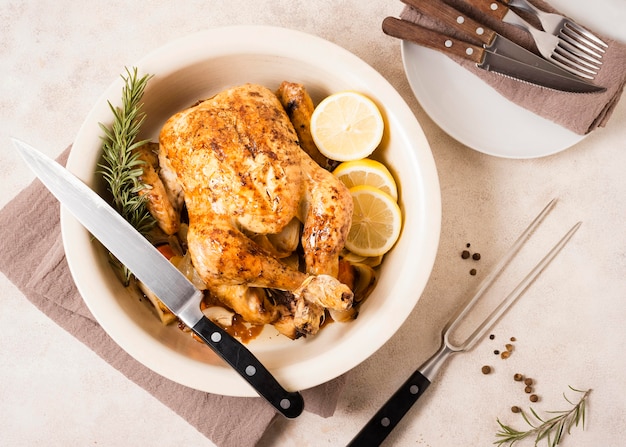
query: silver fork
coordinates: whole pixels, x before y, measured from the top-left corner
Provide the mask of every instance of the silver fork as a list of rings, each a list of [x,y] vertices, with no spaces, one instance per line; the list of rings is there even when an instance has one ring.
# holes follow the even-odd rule
[[[590,76],[582,76],[590,79],[594,78],[601,64],[600,60],[608,47],[608,44],[572,20],[561,15],[542,11],[526,0],[504,0],[508,6],[526,11],[534,15],[539,21],[544,31],[561,39],[555,50],[553,58],[563,64],[572,64],[578,69]],[[577,64],[567,57],[569,52],[576,54],[583,64]]]
[[[502,1],[510,7],[517,8],[528,12],[534,15],[540,22],[543,30],[551,34],[559,36],[564,40],[568,42],[572,40],[583,42],[587,47],[600,53],[604,53],[608,45],[598,37],[572,20],[559,14],[545,12],[539,9],[526,0],[504,0]]]
[[[472,5],[493,17],[504,22],[520,27],[529,33],[534,40],[538,50],[543,57],[569,72],[586,79],[593,80],[597,74],[602,64],[602,57],[607,46],[604,42],[589,33],[593,38],[572,37],[562,30],[566,27],[565,23],[574,23],[562,17],[560,26],[555,22],[553,17],[549,17],[544,27],[551,25],[548,29],[540,30],[529,23],[508,7],[525,8],[535,8],[530,10],[533,14],[537,11],[542,14],[549,14],[539,10],[524,0],[466,0]],[[567,25],[567,29],[574,29],[572,25]],[[544,21],[546,16],[542,15]]]
[[[453,354],[469,350],[478,340],[482,338],[507,310],[526,290],[568,242],[581,225],[580,221],[571,228],[514,289],[484,320],[462,343],[456,344],[450,339],[450,335],[464,319],[480,298],[499,276],[518,252],[534,230],[542,221],[553,207],[557,199],[553,199],[541,212],[518,238],[509,251],[498,263],[487,277],[483,280],[476,293],[461,312],[456,315],[443,331],[441,345],[438,351],[416,370],[367,423],[348,445],[348,447],[360,447],[379,446],[403,417],[407,413],[429,386],[446,360]]]

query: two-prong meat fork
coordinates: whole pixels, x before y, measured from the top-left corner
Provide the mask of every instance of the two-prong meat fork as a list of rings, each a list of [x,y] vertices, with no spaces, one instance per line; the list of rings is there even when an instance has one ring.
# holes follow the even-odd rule
[[[483,280],[476,293],[462,311],[451,321],[442,333],[442,344],[438,351],[415,371],[371,419],[349,444],[348,447],[360,447],[379,446],[407,412],[426,390],[447,358],[452,354],[469,350],[478,340],[482,338],[515,301],[532,283],[567,243],[580,226],[581,222],[574,225],[502,302],[497,306],[463,343],[456,344],[450,339],[450,335],[464,320],[466,316],[486,291],[494,282],[512,259],[518,252],[534,230],[554,206],[557,199],[553,199],[531,223],[525,231],[520,235],[507,254],[499,262],[488,276]]]

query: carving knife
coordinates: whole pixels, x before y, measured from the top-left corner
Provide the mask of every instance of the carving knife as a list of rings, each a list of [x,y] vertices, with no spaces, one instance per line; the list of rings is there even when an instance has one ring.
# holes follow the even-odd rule
[[[214,351],[232,367],[263,397],[281,413],[288,418],[295,418],[303,412],[304,404],[301,393],[286,391],[271,374],[247,348],[221,328],[204,316],[200,308],[202,293],[132,226],[103,199],[75,176],[53,160],[21,141],[13,139],[14,145],[27,164],[56,198],[76,217],[78,221],[132,272],[141,281],[175,314]]]
[[[576,93],[589,93],[605,91],[605,88],[587,82],[518,45],[485,26],[475,21],[453,8],[441,2],[433,2],[429,0],[402,0],[407,4],[451,27],[465,35],[470,36],[482,43],[482,47],[415,24],[411,22],[389,17],[383,21],[382,30],[390,36],[406,40],[452,55],[475,62],[479,68],[547,88]]]

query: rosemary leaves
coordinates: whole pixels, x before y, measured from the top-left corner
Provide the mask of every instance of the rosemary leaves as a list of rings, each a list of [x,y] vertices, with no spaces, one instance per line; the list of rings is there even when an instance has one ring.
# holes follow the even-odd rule
[[[113,114],[114,119],[110,128],[99,122],[101,129],[104,133],[102,150],[103,154],[98,173],[102,175],[112,196],[112,204],[120,214],[135,228],[141,233],[145,235],[153,228],[155,222],[147,209],[144,196],[139,195],[140,191],[147,187],[141,181],[143,161],[139,159],[139,155],[133,150],[148,142],[144,140],[136,140],[146,115],[141,111],[142,105],[141,100],[146,86],[152,75],[146,75],[138,79],[137,67],[131,71],[126,67],[126,77],[122,75],[124,86],[122,90],[122,107],[115,107],[109,102],[109,106]],[[125,286],[129,283],[131,273],[123,267],[123,279]]]
[[[530,408],[533,417],[528,415],[522,410],[520,410],[522,416],[526,422],[531,428],[525,431],[521,431],[504,424],[498,419],[500,430],[495,434],[498,439],[494,444],[500,446],[506,445],[511,446],[516,442],[529,437],[535,437],[535,445],[545,439],[549,447],[555,447],[560,443],[564,435],[570,434],[572,428],[581,424],[583,429],[585,420],[586,401],[592,389],[582,391],[569,386],[571,390],[582,394],[578,403],[571,402],[564,393],[565,400],[573,406],[570,410],[548,412],[555,415],[548,419],[541,418],[534,409]]]

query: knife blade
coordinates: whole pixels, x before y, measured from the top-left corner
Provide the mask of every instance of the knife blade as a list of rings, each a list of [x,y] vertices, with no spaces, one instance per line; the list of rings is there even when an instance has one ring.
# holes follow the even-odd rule
[[[299,392],[286,391],[256,357],[242,344],[205,316],[200,309],[201,292],[179,271],[144,237],[101,197],[61,165],[20,140],[12,139],[14,145],[26,163],[56,198],[75,216],[77,220],[162,301],[175,314],[214,351],[241,375],[258,393],[287,418],[295,418],[302,413],[304,406],[303,399]]]

